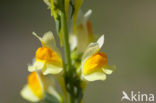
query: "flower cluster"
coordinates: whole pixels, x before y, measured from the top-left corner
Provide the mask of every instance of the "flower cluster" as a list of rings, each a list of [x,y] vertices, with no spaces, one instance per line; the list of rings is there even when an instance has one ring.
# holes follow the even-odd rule
[[[116,67],[108,65],[107,56],[104,52],[100,51],[104,43],[104,34],[99,39],[94,41],[94,34],[92,28],[91,22],[88,20],[93,10],[88,10],[84,15],[80,10],[83,0],[76,0],[72,1],[68,0],[44,0],[48,7],[48,9],[51,9],[51,14],[54,18],[56,23],[57,32],[59,36],[60,40],[60,45],[58,49],[53,33],[50,31],[44,34],[43,37],[38,36],[34,31],[33,34],[41,43],[41,47],[36,50],[35,57],[33,60],[33,63],[28,65],[28,71],[31,72],[28,78],[27,83],[24,87],[21,92],[22,97],[29,101],[34,102],[43,101],[47,103],[68,103],[70,100],[70,103],[75,103],[76,100],[79,103],[81,102],[84,90],[88,82],[99,80],[105,80],[107,75],[111,74]],[[71,14],[68,13],[69,5],[73,9]],[[70,28],[68,33],[68,27],[66,23],[70,22]],[[61,51],[60,48],[64,48],[64,55]],[[72,20],[68,19],[72,17]],[[65,61],[63,58],[65,55]],[[69,35],[66,35],[66,31],[67,33]]]

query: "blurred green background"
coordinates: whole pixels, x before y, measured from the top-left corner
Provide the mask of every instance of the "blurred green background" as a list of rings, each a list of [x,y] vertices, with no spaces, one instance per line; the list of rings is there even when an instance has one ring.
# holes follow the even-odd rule
[[[156,0],[92,0],[83,0],[85,1],[81,9],[85,12],[90,8],[93,10],[93,14],[90,19],[93,25],[94,33],[105,34],[105,43],[103,47],[103,51],[108,55],[109,63],[112,64],[116,64],[117,70],[103,82],[99,81],[90,83],[85,93],[84,99],[85,103],[121,103],[122,91],[130,92],[132,90],[136,92],[139,91],[142,93],[151,93],[156,94],[156,28]],[[27,64],[31,62],[32,58],[34,55],[35,51],[40,44],[32,35],[32,31],[35,31],[41,35],[45,32],[51,30],[55,33],[55,25],[53,20],[50,16],[50,12],[46,9],[47,7],[42,0],[1,0],[0,3],[0,71],[0,103],[28,103],[20,97],[19,93],[21,89],[26,82],[27,77],[28,73],[27,68]]]

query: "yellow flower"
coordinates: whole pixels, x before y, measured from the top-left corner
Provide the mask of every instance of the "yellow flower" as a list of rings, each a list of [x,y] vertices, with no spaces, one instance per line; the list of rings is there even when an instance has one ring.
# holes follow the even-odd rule
[[[45,95],[45,91],[46,92],[54,96],[60,100],[61,100],[61,99],[57,92],[54,90],[53,85],[53,84],[49,78],[42,75],[41,73],[37,72],[32,72],[28,77],[28,82],[24,87],[21,92],[22,97],[29,101],[33,102],[37,102],[43,99]]]
[[[87,59],[84,65],[84,73],[83,71],[84,75],[85,75],[89,74],[93,72],[97,71],[105,65],[107,64],[107,58],[106,54],[103,53],[103,52],[99,52],[95,54]]]
[[[106,78],[106,74],[110,74],[114,71],[112,70],[115,69],[115,66],[108,66],[107,61],[107,55],[105,53],[101,52],[100,51],[101,48],[104,42],[104,35],[102,35],[96,43],[91,43],[86,50],[82,58],[82,78],[88,81],[103,80],[107,79]]]
[[[47,32],[47,34],[46,32],[42,38],[37,35],[38,34],[33,33],[41,42],[42,43],[42,47],[38,48],[36,52],[35,61],[34,60],[33,65],[28,65],[28,69],[31,73],[32,72],[36,70],[40,70],[42,71],[44,75],[49,74],[56,74],[60,73],[63,69],[62,64],[62,60],[60,55],[59,52],[58,48],[56,46],[55,40],[53,35],[52,32]]]
[[[78,22],[76,27],[77,31],[76,32],[72,29],[70,33],[70,37],[69,41],[70,39],[71,50],[75,50],[73,49],[77,48],[77,51],[79,54],[84,52],[86,48],[89,44],[89,43],[93,42],[93,32],[91,23],[88,19],[90,16],[92,12],[93,11],[89,10],[83,15],[80,13],[78,20],[80,22]]]
[[[52,64],[59,67],[62,67],[62,61],[58,54],[49,48],[45,47],[41,47],[37,49],[36,54],[36,61],[44,62],[47,63]]]

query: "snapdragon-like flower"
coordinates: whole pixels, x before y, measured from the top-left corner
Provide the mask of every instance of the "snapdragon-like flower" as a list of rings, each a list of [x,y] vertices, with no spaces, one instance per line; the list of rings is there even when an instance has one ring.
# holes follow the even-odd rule
[[[107,63],[107,55],[105,53],[101,52],[100,51],[101,48],[104,43],[104,35],[102,35],[98,40],[96,43],[91,43],[88,47],[84,53],[83,57],[82,58],[82,68],[81,66],[82,71],[82,75],[83,79],[87,80],[88,81],[103,80],[107,79],[106,78],[106,74],[111,74],[115,68],[115,66],[109,66]]]
[[[62,61],[58,48],[56,46],[55,40],[53,35],[52,32],[47,32],[47,34],[46,32],[42,38],[40,37],[35,33],[32,34],[34,35],[41,41],[42,47],[38,48],[36,51],[35,61],[34,61],[32,65],[28,65],[28,70],[31,72],[38,70],[41,70],[42,71],[44,75],[49,74],[56,74],[60,73],[63,69],[62,65]]]
[[[80,11],[78,18],[78,22],[76,28],[78,30],[74,31],[73,28],[70,33],[70,42],[71,50],[74,50],[75,48],[77,49],[77,53],[79,54],[84,52],[86,48],[89,44],[89,43],[93,42],[93,32],[91,22],[88,20],[92,12],[92,10],[88,10],[83,16],[81,12]]]
[[[53,87],[55,85],[51,82],[53,81],[49,79],[51,78],[42,75],[41,73],[37,72],[32,72],[28,77],[28,82],[24,87],[21,92],[22,97],[29,101],[33,102],[37,102],[45,98],[45,93],[48,93],[56,98],[61,101],[61,97],[59,95],[55,90]]]

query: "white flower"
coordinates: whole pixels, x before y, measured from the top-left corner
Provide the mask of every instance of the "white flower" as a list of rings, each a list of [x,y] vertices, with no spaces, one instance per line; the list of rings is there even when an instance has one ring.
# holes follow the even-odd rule
[[[81,66],[82,72],[82,78],[88,81],[103,80],[107,79],[106,78],[106,74],[110,74],[114,71],[112,70],[115,69],[115,66],[108,66],[107,61],[107,55],[105,53],[101,52],[100,51],[101,48],[104,43],[104,35],[102,35],[98,40],[96,43],[91,43],[86,50],[82,58],[82,68]]]
[[[28,70],[31,72],[38,70],[41,70],[42,71],[44,75],[49,74],[56,74],[60,73],[63,69],[62,65],[62,61],[59,50],[58,49],[56,46],[56,43],[53,35],[52,32],[47,32],[47,34],[46,32],[42,38],[40,37],[35,33],[32,34],[34,35],[41,41],[42,47],[38,48],[36,52],[35,60],[32,65],[28,65]]]

